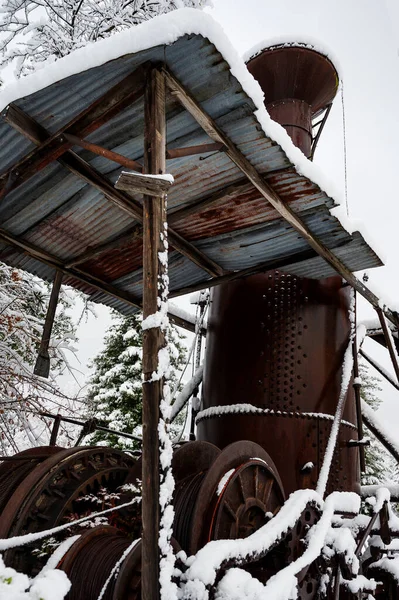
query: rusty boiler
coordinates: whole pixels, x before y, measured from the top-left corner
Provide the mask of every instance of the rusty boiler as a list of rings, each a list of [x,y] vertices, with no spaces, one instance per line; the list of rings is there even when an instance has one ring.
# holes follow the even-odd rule
[[[339,397],[344,353],[349,341],[350,328],[349,313],[351,291],[339,276],[321,280],[300,278],[293,273],[274,270],[232,282],[213,289],[208,324],[206,358],[201,411],[198,417],[198,438],[222,447],[238,440],[250,440],[262,446],[274,461],[287,495],[299,488],[315,488]],[[265,105],[273,119],[280,123],[306,156],[311,156],[312,122],[333,101],[338,85],[337,71],[326,57],[304,46],[280,46],[266,49],[247,63],[248,69],[260,83],[265,96]],[[360,472],[358,450],[348,445],[349,440],[357,439],[355,400],[352,386],[350,386],[329,479],[327,491],[359,491]]]

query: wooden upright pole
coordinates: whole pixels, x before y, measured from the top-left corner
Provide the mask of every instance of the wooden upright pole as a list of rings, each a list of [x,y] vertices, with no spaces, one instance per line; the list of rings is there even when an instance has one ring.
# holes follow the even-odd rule
[[[55,276],[52,288],[44,325],[42,337],[37,359],[34,368],[34,374],[48,379],[50,370],[50,358],[48,350],[58,302],[59,294],[61,287],[63,277],[63,273],[59,270],[57,270]]]
[[[159,412],[163,380],[153,380],[153,373],[158,372],[158,352],[165,344],[165,338],[159,326],[154,326],[143,330],[143,412],[142,484],[142,600],[159,600],[159,550],[158,543],[160,518],[159,495],[159,443],[158,434]],[[143,314],[144,319],[159,311],[158,298],[162,292],[163,280],[162,276],[165,269],[164,261],[159,261],[159,253],[165,251],[162,239],[166,217],[165,197],[144,196],[143,209]],[[150,174],[165,174],[166,162],[165,109],[165,84],[164,75],[155,67],[150,73],[145,93],[145,113],[144,172]]]

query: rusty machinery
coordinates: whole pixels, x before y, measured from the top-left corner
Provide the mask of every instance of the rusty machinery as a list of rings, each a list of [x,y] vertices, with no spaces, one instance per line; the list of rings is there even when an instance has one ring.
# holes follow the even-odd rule
[[[274,270],[219,286],[213,290],[208,321],[206,356],[201,410],[197,418],[197,440],[176,447],[172,465],[176,484],[174,496],[174,548],[193,555],[210,540],[246,538],[264,525],[280,510],[289,494],[295,490],[316,487],[340,392],[344,354],[349,342],[351,290],[339,276],[321,280],[300,278],[296,273]],[[126,504],[140,494],[141,460],[111,448],[76,448],[68,450],[48,446],[27,451],[0,465],[0,538],[53,528],[91,512],[89,496],[103,488]],[[312,129],[316,118],[329,110],[338,86],[337,72],[328,58],[306,47],[295,45],[269,48],[250,60],[247,67],[259,82],[265,94],[265,104],[273,119],[280,123],[306,156],[312,157],[318,137]],[[73,582],[68,598],[130,600],[140,597],[140,502],[112,513],[111,523],[87,529],[66,553],[59,565]],[[360,491],[360,470],[356,402],[350,385],[326,491]],[[265,555],[253,557],[243,566],[263,583],[305,551],[304,535],[320,518],[320,511],[310,503],[302,512],[294,527],[289,528]],[[324,597],[334,598],[359,597],[344,590],[338,597],[334,577],[340,572],[351,578],[340,557],[330,561],[320,558],[298,574],[298,594],[303,600],[320,597],[320,576],[329,575]],[[34,575],[47,558],[40,543],[36,543],[36,555],[17,547],[4,553],[6,563]],[[382,572],[375,577],[385,582],[378,598],[398,598],[397,585]],[[358,534],[358,554],[367,539],[360,527]],[[381,527],[388,522],[383,508],[378,514]],[[121,561],[115,577],[111,578],[116,562]],[[376,531],[369,526],[367,536]],[[234,564],[224,565],[221,573]]]

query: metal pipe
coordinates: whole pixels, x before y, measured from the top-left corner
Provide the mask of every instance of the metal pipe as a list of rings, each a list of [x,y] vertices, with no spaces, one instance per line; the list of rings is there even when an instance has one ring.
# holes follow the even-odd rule
[[[185,385],[173,404],[171,414],[171,421],[173,421],[181,411],[191,396],[194,390],[199,386],[202,381],[203,375],[203,364],[197,370],[194,375],[192,379],[187,383]]]
[[[65,416],[61,415],[54,415],[50,413],[41,411],[35,414],[49,418],[55,419],[59,418],[62,421],[81,426],[85,425],[86,421],[80,420]],[[108,427],[101,426],[96,424],[96,430],[105,432],[141,442],[142,440],[140,437],[130,434],[107,428]]]

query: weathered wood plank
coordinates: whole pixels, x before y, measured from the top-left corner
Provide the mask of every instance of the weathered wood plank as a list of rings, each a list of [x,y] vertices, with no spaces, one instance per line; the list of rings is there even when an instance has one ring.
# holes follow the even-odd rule
[[[133,194],[137,193],[141,194],[145,194],[157,197],[161,197],[168,193],[169,190],[173,183],[172,180],[155,177],[148,175],[131,172],[122,172],[115,185],[115,188]]]
[[[167,67],[162,67],[168,88],[205,131],[215,142],[224,144],[225,152],[239,169],[244,173],[249,180],[259,191],[262,195],[279,213],[308,243],[319,255],[323,258],[357,291],[376,308],[380,307],[378,297],[359,280],[353,274],[330,249],[325,246],[310,230],[304,222],[292,210],[288,205],[284,203],[253,166],[207,113],[203,109],[191,94],[178,80]],[[399,315],[385,307],[384,312],[387,317],[395,326],[399,327]]]
[[[142,413],[143,433],[142,456],[142,597],[146,600],[158,600],[160,595],[159,584],[159,568],[160,554],[158,545],[160,517],[159,495],[160,487],[158,426],[160,415],[160,405],[163,395],[163,379],[153,380],[153,373],[158,371],[159,363],[158,353],[165,344],[164,335],[159,325],[143,330],[143,388]],[[166,267],[159,259],[159,254],[164,253],[165,249],[162,239],[166,217],[165,196],[156,197],[147,195],[144,197],[143,242],[143,318],[145,319],[159,310],[158,299],[165,292],[163,275]],[[144,142],[145,172],[155,175],[165,173],[166,161],[165,81],[163,75],[155,68],[149,78],[145,93],[145,133]]]

